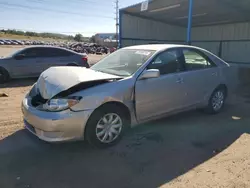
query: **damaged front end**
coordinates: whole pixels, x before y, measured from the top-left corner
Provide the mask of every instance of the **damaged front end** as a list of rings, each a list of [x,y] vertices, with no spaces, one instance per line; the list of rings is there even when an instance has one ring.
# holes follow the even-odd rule
[[[69,108],[77,104],[81,100],[82,96],[69,96],[77,92],[103,84],[111,82],[118,80],[123,78],[117,76],[96,71],[84,68],[74,67],[51,67],[42,73],[39,78],[37,82],[33,87],[30,92],[31,102],[32,106],[40,110],[49,111],[61,111]]]
[[[32,106],[40,110],[45,111],[54,111],[52,112],[62,111],[67,109],[79,103],[82,98],[81,96],[69,96],[77,92],[82,90],[91,88],[99,85],[116,81],[120,79],[121,78],[117,79],[110,79],[98,80],[80,83],[74,86],[73,86],[66,90],[60,92],[54,96],[50,99],[46,99],[42,97],[41,93],[37,87],[37,85],[34,85],[29,95],[31,98],[31,102]]]

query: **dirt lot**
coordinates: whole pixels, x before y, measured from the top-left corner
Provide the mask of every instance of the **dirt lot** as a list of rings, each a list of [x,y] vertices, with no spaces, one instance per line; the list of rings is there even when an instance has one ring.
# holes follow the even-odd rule
[[[204,187],[250,187],[250,134],[250,118],[249,114],[250,104],[250,85],[243,87],[230,97],[224,111],[217,115],[207,115],[201,112],[195,111],[183,113],[172,117],[142,125],[128,131],[125,137],[117,146],[103,150],[94,149],[84,142],[57,144],[49,144],[39,140],[23,129],[22,117],[20,107],[21,100],[36,79],[16,80],[4,85],[0,85],[1,90],[10,95],[6,98],[0,98],[0,188],[45,188],[120,187],[146,187],[195,187],[199,188]]]

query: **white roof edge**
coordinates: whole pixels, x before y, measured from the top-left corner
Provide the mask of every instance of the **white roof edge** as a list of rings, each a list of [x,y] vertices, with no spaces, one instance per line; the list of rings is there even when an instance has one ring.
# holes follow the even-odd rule
[[[140,50],[138,49],[143,50],[154,50],[158,51],[163,50],[170,48],[179,47],[189,47],[194,48],[201,49],[201,48],[193,46],[186,45],[170,44],[148,44],[146,45],[138,45],[126,47],[122,48],[125,49],[136,49]]]
[[[130,5],[119,9],[121,11],[123,11],[129,8],[135,7],[139,5],[145,1],[146,0],[141,0],[141,2]],[[150,3],[154,0],[148,0],[149,4]]]

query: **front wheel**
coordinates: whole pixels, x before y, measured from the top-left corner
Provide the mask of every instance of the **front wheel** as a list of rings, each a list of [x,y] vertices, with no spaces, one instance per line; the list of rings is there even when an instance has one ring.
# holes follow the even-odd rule
[[[85,134],[86,138],[90,144],[94,146],[99,148],[103,148],[111,146],[115,144],[120,141],[121,138],[125,129],[125,127],[128,121],[126,120],[125,115],[121,109],[115,106],[112,106],[112,109],[110,106],[109,108],[105,107],[98,110],[93,113],[88,122],[87,125]]]
[[[223,108],[225,103],[226,97],[226,90],[222,87],[217,89],[212,93],[212,94],[210,98],[209,103],[207,107],[207,112],[212,114],[216,114],[220,112]]]
[[[0,67],[0,85],[2,83],[6,83],[9,79],[9,75],[7,71],[4,69]]]

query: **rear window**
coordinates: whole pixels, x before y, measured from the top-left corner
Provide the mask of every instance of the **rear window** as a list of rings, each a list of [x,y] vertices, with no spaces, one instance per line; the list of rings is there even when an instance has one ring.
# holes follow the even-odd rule
[[[208,52],[207,51],[203,51],[203,53],[209,57],[209,59],[211,59],[216,65],[221,66],[228,66],[230,65],[223,60],[215,55]]]
[[[45,48],[43,49],[44,53],[44,56],[51,57],[62,57],[71,56],[74,54],[66,50],[53,48]]]

